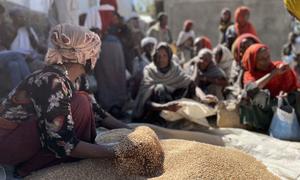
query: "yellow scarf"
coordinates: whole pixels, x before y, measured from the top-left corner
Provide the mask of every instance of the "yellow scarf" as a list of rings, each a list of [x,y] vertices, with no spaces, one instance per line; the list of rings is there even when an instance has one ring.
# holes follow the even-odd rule
[[[284,3],[288,11],[299,20],[300,20],[300,1],[298,0],[284,0]]]

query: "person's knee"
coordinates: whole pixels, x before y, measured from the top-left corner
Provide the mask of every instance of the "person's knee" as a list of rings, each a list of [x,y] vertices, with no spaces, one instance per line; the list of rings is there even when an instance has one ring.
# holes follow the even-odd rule
[[[154,89],[155,94],[164,94],[166,91],[166,89],[164,85],[162,84],[157,84]]]
[[[89,112],[90,112],[91,108],[91,103],[90,98],[88,94],[84,92],[74,92],[71,102],[72,111]]]

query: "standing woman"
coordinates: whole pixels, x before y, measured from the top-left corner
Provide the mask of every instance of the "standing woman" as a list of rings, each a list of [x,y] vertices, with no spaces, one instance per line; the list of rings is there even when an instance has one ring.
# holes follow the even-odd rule
[[[226,8],[224,8],[223,10],[222,8],[220,19],[219,28],[220,34],[219,43],[221,44],[225,43],[226,38],[225,35],[226,37],[226,32],[229,26],[230,26],[234,23],[231,20],[231,13],[230,9]]]
[[[98,36],[87,29],[78,26],[66,24],[61,24],[54,27],[50,33],[50,38],[54,48],[49,48],[45,60],[48,65],[43,69],[34,73],[29,76],[16,87],[2,103],[0,107],[0,164],[12,165],[16,166],[15,174],[22,177],[27,175],[31,172],[39,169],[51,166],[64,162],[74,161],[80,158],[110,158],[114,156],[113,150],[107,146],[93,144],[96,134],[94,115],[89,97],[84,93],[74,91],[73,85],[76,79],[93,69],[97,60],[99,54],[101,42]],[[107,115],[103,113],[101,118],[106,119]]]
[[[235,12],[235,33],[239,36],[245,33],[249,33],[254,35],[257,36],[256,30],[255,29],[253,25],[249,22],[250,14],[250,9],[248,7],[242,6],[238,8],[237,8]]]
[[[183,29],[180,33],[177,40],[176,45],[178,49],[178,53],[177,51],[178,56],[182,63],[186,63],[187,62],[193,58],[193,45],[195,36],[195,32],[192,30],[193,26],[193,22],[191,20],[187,20],[184,22],[184,26]]]

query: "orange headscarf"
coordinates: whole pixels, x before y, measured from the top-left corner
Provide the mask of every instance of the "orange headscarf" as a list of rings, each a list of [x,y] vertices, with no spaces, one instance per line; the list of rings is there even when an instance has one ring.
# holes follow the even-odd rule
[[[243,81],[245,85],[255,81],[261,78],[267,74],[273,71],[275,68],[280,66],[280,65],[284,63],[281,61],[277,61],[271,62],[269,68],[265,71],[257,71],[256,68],[256,63],[257,55],[260,49],[263,48],[269,49],[266,45],[262,44],[254,44],[247,49],[244,55],[242,60],[243,66],[245,70],[244,76],[244,80]],[[272,97],[279,95],[280,91],[283,91],[289,93],[296,90],[297,88],[297,79],[294,72],[292,70],[288,70],[285,74],[274,76],[265,87],[266,90],[267,88],[270,92]],[[283,85],[284,82],[284,87]]]
[[[240,55],[241,48],[241,44],[244,39],[252,39],[257,43],[261,43],[261,41],[257,36],[247,33],[245,34],[244,34],[238,37],[235,41],[232,50],[233,48],[232,52],[236,61],[240,62],[242,59],[242,57]]]
[[[242,6],[238,8],[237,8],[235,12],[235,29],[237,36],[239,36],[245,33],[249,33],[254,35],[257,36],[256,30],[255,29],[251,23],[249,22],[248,22],[244,25],[243,26],[238,23],[238,19],[241,18],[245,18],[246,15],[251,13],[250,12],[250,11],[248,7]]]
[[[204,46],[204,48],[208,48],[208,49],[212,50],[212,45],[211,41],[208,37],[204,36],[203,36],[196,38],[196,39],[194,43],[195,44],[202,43]]]

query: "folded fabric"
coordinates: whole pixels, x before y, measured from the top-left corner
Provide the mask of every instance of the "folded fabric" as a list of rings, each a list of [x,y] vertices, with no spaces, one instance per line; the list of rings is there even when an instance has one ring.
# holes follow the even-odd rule
[[[167,111],[165,110],[161,112],[160,116],[164,118],[165,120],[170,121],[177,121],[181,119],[185,119],[200,125],[204,126],[209,127],[209,125],[206,119],[206,117],[213,116],[211,115],[216,115],[217,111],[216,109],[208,106],[208,105],[189,99],[184,98],[176,101],[171,102],[174,103],[178,103],[178,105],[182,107],[176,112]]]

